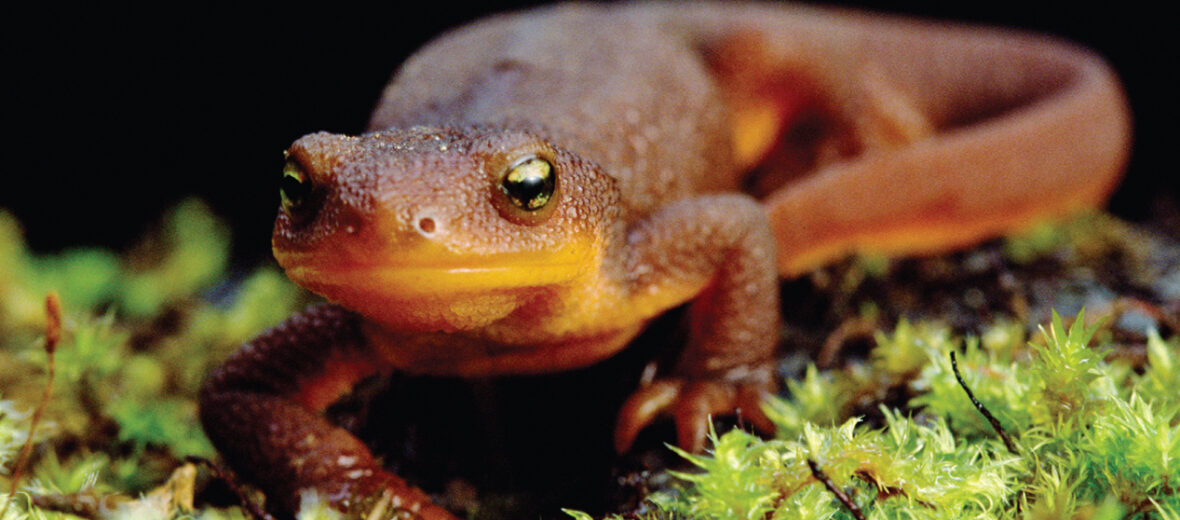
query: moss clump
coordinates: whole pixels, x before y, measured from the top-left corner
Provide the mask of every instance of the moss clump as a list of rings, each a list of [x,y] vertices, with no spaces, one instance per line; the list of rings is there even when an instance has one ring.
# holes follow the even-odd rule
[[[792,396],[767,405],[780,428],[779,439],[762,440],[738,429],[713,438],[713,447],[706,456],[681,454],[701,471],[676,474],[688,485],[677,492],[652,497],[662,514],[721,519],[854,518],[847,508],[822,486],[807,465],[810,459],[871,518],[1175,518],[1180,510],[1180,384],[1176,367],[1180,345],[1149,335],[1149,363],[1140,373],[1104,359],[1104,351],[1089,344],[1100,326],[1087,324],[1080,313],[1069,328],[1057,315],[1036,341],[1020,346],[994,338],[1011,336],[988,330],[991,341],[956,341],[943,329],[932,325],[900,323],[892,335],[880,334],[870,358],[873,372],[886,373],[890,367],[913,370],[912,363],[892,363],[884,360],[913,359],[915,350],[925,353],[919,376],[907,383],[915,394],[904,411],[882,407],[879,425],[857,418],[836,418],[819,404],[827,396],[837,408],[867,380],[856,368],[824,373],[809,369],[803,381],[787,383]],[[961,351],[962,376],[981,402],[998,417],[1006,435],[1014,439],[1015,453],[1008,450],[956,381],[949,358],[950,351]]]
[[[161,501],[160,494],[140,496],[170,479],[186,456],[215,457],[196,420],[196,394],[205,373],[244,341],[304,306],[310,300],[269,264],[243,276],[230,277],[228,229],[199,201],[185,201],[172,210],[138,248],[124,254],[94,248],[74,249],[48,255],[33,254],[24,244],[15,218],[0,210],[0,386],[8,400],[0,401],[0,493],[7,494],[15,454],[27,435],[27,416],[45,384],[48,358],[41,347],[45,324],[44,296],[52,288],[59,293],[65,309],[64,334],[56,352],[54,396],[35,435],[33,455],[19,487],[24,495],[54,509],[94,516],[94,511],[75,510],[81,504],[114,503],[102,518],[164,518],[182,514],[189,518],[243,518],[241,511],[206,508],[196,513]],[[15,501],[4,518],[76,518],[31,505],[27,499]],[[191,496],[195,479],[172,477],[170,486],[187,487]]]

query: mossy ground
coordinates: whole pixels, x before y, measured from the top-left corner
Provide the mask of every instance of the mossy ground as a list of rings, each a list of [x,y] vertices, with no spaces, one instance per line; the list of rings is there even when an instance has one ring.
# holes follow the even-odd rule
[[[644,433],[632,454],[609,457],[610,416],[655,346],[639,345],[636,368],[594,370],[525,381],[441,382],[397,379],[370,383],[331,411],[334,417],[388,454],[387,462],[475,518],[561,518],[560,505],[631,518],[855,518],[808,467],[811,461],[870,518],[1180,518],[1180,349],[1175,338],[1180,312],[1180,246],[1100,214],[962,252],[923,260],[856,259],[784,284],[783,398],[768,405],[780,429],[775,439],[764,440],[723,423],[707,455],[677,453],[663,444],[672,437],[664,424]],[[216,459],[196,420],[194,396],[204,374],[241,343],[311,301],[270,265],[243,272],[230,267],[226,227],[196,201],[179,205],[140,248],[124,253],[84,248],[40,256],[25,249],[17,221],[0,211],[0,492],[6,492],[46,377],[44,294],[56,289],[65,307],[63,340],[57,351],[54,395],[36,432],[16,501],[0,518],[245,518],[235,493],[189,456]],[[1011,449],[968,399],[951,371],[949,353],[956,352],[962,377],[1013,443]],[[432,399],[397,404],[394,413],[370,414],[369,396],[407,393],[407,388]],[[535,394],[552,392],[556,401],[536,404]],[[640,341],[658,344],[666,332],[654,332]],[[674,316],[656,327],[677,328]]]

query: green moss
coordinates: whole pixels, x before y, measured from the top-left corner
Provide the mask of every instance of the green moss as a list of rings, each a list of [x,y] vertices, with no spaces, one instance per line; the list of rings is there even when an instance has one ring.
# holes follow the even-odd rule
[[[665,509],[696,518],[851,518],[850,513],[813,477],[805,461],[812,460],[872,518],[1143,518],[1173,515],[1180,506],[1180,412],[1173,363],[1180,349],[1153,334],[1148,351],[1153,364],[1143,374],[1128,377],[1105,361],[1102,351],[1089,344],[1099,325],[1086,325],[1082,314],[1068,328],[1056,314],[1051,323],[1025,350],[1012,347],[1009,332],[988,331],[990,341],[956,341],[943,329],[927,324],[900,323],[892,334],[880,334],[870,362],[878,372],[907,372],[915,369],[915,351],[924,353],[927,360],[911,386],[919,393],[907,414],[882,407],[883,423],[872,427],[853,417],[836,426],[817,409],[822,398],[848,394],[850,377],[809,369],[802,382],[789,382],[790,398],[767,405],[780,429],[780,439],[764,440],[738,430],[714,438],[710,455],[681,454],[702,471],[677,475],[690,485],[681,493],[656,500]],[[998,417],[1007,434],[1016,438],[1017,453],[1010,453],[956,383],[947,354],[961,348],[963,377],[982,403]],[[840,397],[831,405],[840,409]]]
[[[809,424],[831,425],[838,422],[847,415],[855,392],[856,382],[847,374],[818,371],[814,364],[809,364],[802,380],[786,380],[787,389],[793,398],[789,400],[776,399],[766,403],[765,410],[779,428],[779,437],[787,437],[794,436]]]
[[[215,456],[196,419],[196,394],[204,374],[240,344],[310,301],[272,266],[263,266],[235,283],[227,283],[229,237],[225,226],[199,201],[186,201],[167,214],[161,226],[139,247],[125,254],[97,249],[73,249],[50,255],[36,255],[25,246],[16,220],[0,210],[0,382],[10,400],[0,402],[0,492],[7,493],[7,475],[28,429],[27,416],[45,384],[48,359],[43,349],[45,292],[56,289],[65,308],[64,335],[56,351],[54,397],[35,436],[36,449],[20,488],[26,494],[72,503],[114,500],[119,504],[107,518],[245,518],[240,511],[207,509],[193,514],[174,504],[138,494],[159,486],[186,455]],[[15,502],[5,519],[65,517],[27,504],[28,500]],[[191,494],[192,478],[185,484]]]
[[[106,470],[110,463],[110,457],[104,453],[80,452],[63,461],[52,450],[34,464],[29,485],[29,492],[42,495],[85,492],[102,494],[112,492],[113,488],[108,483]]]
[[[1012,457],[998,456],[984,446],[958,442],[944,421],[938,419],[923,425],[886,410],[886,427],[880,430],[859,426],[856,418],[839,425],[824,427],[807,424],[798,438],[765,441],[737,429],[717,438],[709,456],[682,454],[705,472],[679,475],[693,486],[667,507],[693,518],[848,518],[847,512],[814,477],[806,461],[813,460],[838,487],[851,491],[851,499],[875,518],[971,518],[1000,514],[1016,483],[1012,469],[1016,462]]]
[[[164,251],[160,258],[149,254],[145,260],[137,259],[128,273],[119,296],[120,308],[134,316],[146,316],[156,313],[165,304],[187,297],[217,281],[222,275],[228,260],[229,237],[225,225],[216,219],[203,204],[193,199],[180,204],[165,217],[163,226],[156,240],[163,243],[152,251]]]
[[[167,446],[178,456],[187,456],[192,455],[212,458],[215,454],[212,447],[204,436],[198,424],[193,420],[196,416],[196,404],[192,399],[178,398],[154,398],[141,401],[133,399],[122,399],[112,402],[106,411],[120,426],[117,437],[119,441],[130,443],[135,448],[142,449],[150,445]]]

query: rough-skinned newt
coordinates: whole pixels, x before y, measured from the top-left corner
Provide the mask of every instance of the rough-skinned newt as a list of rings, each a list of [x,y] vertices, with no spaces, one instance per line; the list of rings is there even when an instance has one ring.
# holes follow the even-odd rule
[[[431,518],[452,517],[422,492],[381,468],[361,441],[322,418],[322,411],[364,377],[389,371],[456,376],[486,376],[551,372],[589,365],[619,352],[654,316],[687,302],[687,343],[677,363],[626,400],[615,428],[615,448],[625,451],[639,431],[662,414],[674,417],[681,447],[701,450],[709,415],[741,411],[754,425],[769,429],[757,403],[774,385],[770,368],[778,324],[777,282],[854,251],[912,254],[948,250],[1050,217],[1101,204],[1120,177],[1129,147],[1129,115],[1116,77],[1098,57],[1071,44],[1040,36],[800,6],[707,3],[553,7],[486,19],[440,37],[406,61],[384,92],[365,135],[316,133],[300,138],[288,149],[273,240],[274,254],[291,279],[333,302],[308,309],[245,345],[209,376],[201,394],[201,418],[209,436],[230,465],[290,512],[304,489],[315,489],[342,508],[355,507],[360,497],[385,496],[387,505]]]

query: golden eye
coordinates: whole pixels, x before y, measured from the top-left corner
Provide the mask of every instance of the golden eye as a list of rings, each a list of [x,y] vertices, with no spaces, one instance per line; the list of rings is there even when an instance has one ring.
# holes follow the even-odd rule
[[[281,202],[283,209],[288,211],[301,205],[310,193],[311,189],[311,183],[304,172],[295,160],[288,159],[282,171],[282,176],[280,182],[280,192]]]
[[[556,176],[552,164],[544,159],[536,156],[528,156],[517,161],[509,167],[500,184],[500,189],[516,207],[528,211],[535,211],[541,209],[552,199],[556,186]]]

